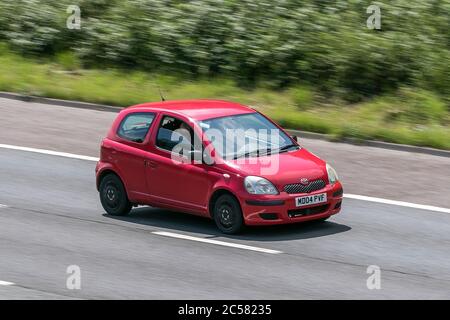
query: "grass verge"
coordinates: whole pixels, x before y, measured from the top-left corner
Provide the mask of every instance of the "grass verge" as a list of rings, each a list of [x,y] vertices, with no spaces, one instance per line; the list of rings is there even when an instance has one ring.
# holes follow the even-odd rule
[[[143,102],[160,100],[158,88],[162,89],[167,99],[213,98],[235,101],[255,107],[274,119],[283,126],[288,128],[330,134],[337,140],[343,137],[378,140],[396,143],[431,147],[450,150],[450,110],[444,99],[431,92],[415,88],[402,88],[390,95],[379,97],[353,105],[348,105],[341,101],[328,101],[308,87],[299,86],[280,91],[262,87],[251,90],[240,89],[232,80],[219,78],[188,80],[175,76],[132,71],[128,72],[117,70],[77,70],[78,62],[69,56],[58,57],[54,60],[28,59],[15,54],[0,46],[0,91],[8,91],[31,95],[121,106],[126,106]]]

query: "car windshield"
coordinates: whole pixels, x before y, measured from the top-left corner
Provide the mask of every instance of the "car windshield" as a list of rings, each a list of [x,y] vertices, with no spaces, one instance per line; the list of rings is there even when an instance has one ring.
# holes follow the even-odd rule
[[[198,123],[208,139],[222,158],[229,159],[234,159],[251,156],[261,156],[276,153],[284,152],[299,148],[298,145],[294,144],[290,137],[282,131],[270,121],[259,113],[252,113],[248,114],[228,116],[204,120]]]

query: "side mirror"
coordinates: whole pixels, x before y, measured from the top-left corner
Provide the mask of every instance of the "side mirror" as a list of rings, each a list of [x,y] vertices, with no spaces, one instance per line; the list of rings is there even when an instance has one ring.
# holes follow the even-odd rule
[[[295,142],[300,143],[300,140],[298,136],[294,135],[291,136],[291,137]]]

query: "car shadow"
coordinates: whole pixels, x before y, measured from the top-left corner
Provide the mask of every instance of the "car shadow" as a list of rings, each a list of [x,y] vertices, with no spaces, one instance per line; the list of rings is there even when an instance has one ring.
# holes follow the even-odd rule
[[[223,237],[233,239],[257,241],[279,241],[318,238],[344,232],[351,230],[351,227],[331,221],[323,222],[314,221],[294,224],[270,226],[252,227],[247,227],[241,234],[235,235],[228,235],[221,233],[211,219],[183,213],[148,207],[140,207],[132,210],[130,214],[126,216],[113,216],[106,214],[103,216],[113,219],[138,224],[187,232],[204,234],[208,238]]]

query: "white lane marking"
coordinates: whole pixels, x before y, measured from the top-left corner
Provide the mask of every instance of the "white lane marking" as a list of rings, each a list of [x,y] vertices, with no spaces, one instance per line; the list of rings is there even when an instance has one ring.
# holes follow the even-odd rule
[[[2,208],[6,208],[7,206],[8,205],[0,204],[0,210]]]
[[[154,234],[169,237],[181,239],[194,241],[206,243],[223,246],[236,248],[271,254],[278,254],[282,253],[281,251],[251,246],[234,243],[232,243],[221,241],[196,237],[185,235],[168,232],[160,231],[151,232]]]
[[[9,286],[14,285],[14,283],[6,281],[4,281],[0,280],[0,285],[5,286]]]
[[[4,144],[0,144],[0,148],[15,150],[30,152],[43,154],[62,157],[70,158],[75,159],[91,161],[97,161],[100,159],[99,158],[81,155],[73,154],[72,153],[60,152],[50,150],[40,149],[25,147],[10,145]]]
[[[345,199],[346,198],[355,199],[365,201],[381,203],[385,204],[394,205],[413,208],[418,209],[433,211],[446,213],[450,213],[450,209],[446,208],[439,207],[427,205],[424,205],[412,203],[401,201],[392,200],[380,198],[371,197],[359,195],[349,194],[344,194]]]
[[[344,193],[344,197],[354,199],[365,201],[381,203],[387,204],[407,207],[425,210],[439,212],[450,213],[450,209],[446,208],[427,205],[424,205],[406,202],[386,199],[366,196],[361,195],[349,194]],[[0,144],[0,148],[16,150],[38,153],[76,159],[91,161],[98,161],[99,158],[87,156],[55,151],[42,149],[38,149],[18,146],[4,144]]]

